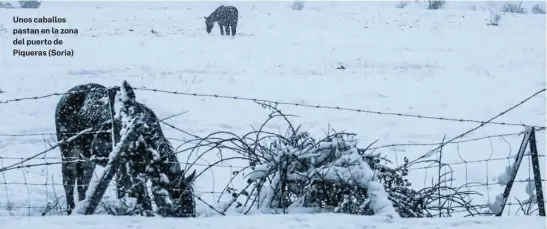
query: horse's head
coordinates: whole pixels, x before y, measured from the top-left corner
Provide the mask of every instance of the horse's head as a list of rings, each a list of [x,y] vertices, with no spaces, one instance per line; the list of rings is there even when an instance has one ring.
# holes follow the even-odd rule
[[[173,191],[172,195],[173,199],[175,199],[179,198],[185,194],[185,193],[192,192],[193,186],[193,182],[196,174],[196,170],[195,170],[189,175],[187,177],[184,170],[182,170],[177,178],[171,183],[171,187]]]
[[[175,207],[174,212],[174,216],[179,217],[195,217],[196,214],[195,209],[195,203],[194,196],[193,184],[195,177],[196,170],[193,171],[191,175],[185,176],[185,172],[186,171],[182,170],[178,178],[174,180],[171,184],[171,198]]]
[[[204,15],[206,27],[207,33],[211,33],[211,31],[213,27],[214,23],[212,19],[209,17],[205,17]]]

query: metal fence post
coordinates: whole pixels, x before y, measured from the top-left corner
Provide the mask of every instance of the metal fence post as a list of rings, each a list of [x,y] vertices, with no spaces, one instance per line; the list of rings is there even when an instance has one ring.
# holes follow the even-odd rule
[[[501,216],[506,205],[507,200],[511,191],[511,189],[513,185],[521,163],[527,147],[530,140],[531,135],[533,132],[533,128],[526,128],[524,137],[523,138],[522,142],[517,155],[513,164],[510,176],[510,180],[507,184],[503,193],[503,198],[500,212],[496,213],[496,216]]]
[[[539,214],[541,216],[545,216],[545,207],[543,194],[542,187],[541,171],[539,163],[539,157],[538,155],[535,134],[535,130],[532,126],[532,131],[530,137],[530,143],[531,158],[534,176],[535,185],[536,189],[536,194],[538,206]]]

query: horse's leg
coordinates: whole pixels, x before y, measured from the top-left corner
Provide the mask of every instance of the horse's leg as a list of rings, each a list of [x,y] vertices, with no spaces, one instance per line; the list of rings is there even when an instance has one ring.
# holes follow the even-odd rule
[[[220,29],[220,35],[224,35],[224,24],[219,22],[218,25],[218,26]]]
[[[226,35],[229,36],[230,34],[230,30],[229,23],[226,23],[224,27]]]
[[[137,200],[137,204],[140,205],[141,205],[142,209],[146,211],[152,211],[152,205],[150,196],[148,194],[146,187],[146,183],[144,182],[135,186],[133,192],[135,193]]]
[[[93,162],[80,158],[77,166],[78,168],[78,173],[77,180],[79,201],[83,201],[86,197],[86,193],[88,188],[94,171],[95,165]]]
[[[165,201],[166,198],[171,200],[170,194],[168,193],[173,192],[167,188],[167,184],[165,184],[160,181],[160,177],[153,177],[151,178],[152,184],[152,190],[154,197],[154,202],[156,203],[157,209],[158,214],[165,217],[167,216],[171,216],[172,214],[172,210],[173,206],[168,204],[169,203]],[[168,192],[166,194],[164,190]]]
[[[162,216],[173,216],[173,205],[169,203],[180,198],[180,185],[177,185],[177,180],[181,178],[180,173],[181,169],[175,155],[159,155],[162,156],[167,156],[167,159],[160,165],[154,169],[147,173],[152,183],[152,191],[154,195],[154,201],[158,207],[157,212]],[[165,176],[169,179],[166,179],[161,178]]]
[[[132,191],[137,199],[136,205],[141,207],[144,212],[147,216],[151,216],[152,209],[152,205],[150,196],[149,196],[147,191],[146,182],[147,181],[144,177],[141,177],[134,179],[134,181],[139,184],[132,184],[136,186],[134,186]]]
[[[75,183],[77,187],[78,195],[78,201],[85,199],[85,192],[81,191],[84,186],[84,184],[82,184],[83,170],[84,170],[83,165],[84,158],[83,157],[83,152],[81,148],[82,147],[76,146],[73,148],[73,154],[75,158],[73,160],[75,161],[76,167],[75,165],[76,171],[76,181]]]
[[[60,149],[63,155],[62,162],[62,168],[63,184],[65,192],[66,199],[67,205],[67,215],[71,215],[72,211],[75,207],[74,196],[74,188],[76,180],[77,172],[76,164],[74,156],[73,157],[74,151],[73,149],[75,144],[69,143],[66,145],[60,145]]]
[[[127,192],[131,187],[131,179],[127,172],[125,162],[120,162],[121,164],[117,172],[116,177],[116,182],[118,199],[122,199],[127,193]],[[130,192],[130,197],[134,197]]]
[[[235,36],[236,35],[237,21],[238,20],[234,21],[230,24],[232,36]]]

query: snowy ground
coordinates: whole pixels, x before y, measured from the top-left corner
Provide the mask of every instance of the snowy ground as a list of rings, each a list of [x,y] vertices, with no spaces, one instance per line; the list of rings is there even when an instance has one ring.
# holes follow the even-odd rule
[[[249,229],[270,228],[264,225],[275,225],[275,229],[306,229],[310,228],[319,229],[327,228],[332,229],[390,228],[397,229],[412,229],[416,228],[425,229],[447,228],[486,229],[509,229],[521,227],[523,220],[527,222],[527,228],[543,228],[545,224],[544,218],[536,217],[515,217],[493,218],[468,218],[462,219],[458,218],[446,219],[416,219],[394,220],[378,217],[371,217],[325,214],[316,215],[286,215],[252,216],[219,217],[214,219],[169,219],[101,216],[80,217],[16,218],[18,219],[0,217],[0,221],[5,228],[16,229],[27,229],[36,228],[36,225],[47,225],[47,228],[117,229],[130,228],[146,228],[169,229],[182,227],[190,229],[211,228],[242,229]],[[172,225],[181,225],[176,227]]]
[[[1,10],[0,37],[1,41],[0,101],[63,92],[78,84],[93,82],[111,86],[126,80],[133,86],[183,92],[238,96],[314,105],[327,105],[369,110],[462,119],[487,120],[545,87],[545,15],[502,14],[499,27],[487,26],[488,8],[500,9],[495,3],[449,2],[446,9],[431,12],[413,4],[404,9],[395,9],[394,2],[308,3],[303,11],[291,11],[289,2],[234,2],[240,13],[238,35],[234,38],[221,37],[216,25],[211,34],[206,34],[203,20],[218,4],[213,2],[195,3],[139,3],[123,4],[45,2],[39,10]],[[363,147],[378,139],[376,146],[404,143],[437,143],[454,137],[478,125],[474,123],[444,121],[323,109],[279,106],[284,112],[299,116],[291,121],[321,138],[328,127],[357,134]],[[266,119],[269,112],[253,102],[177,95],[137,90],[137,99],[150,107],[162,118],[187,110],[186,114],[170,119],[169,123],[190,133],[202,136],[220,130],[242,134],[250,131]],[[10,165],[46,149],[55,142],[53,114],[59,96],[0,104],[0,167]],[[509,157],[516,154],[522,139],[522,135],[447,145],[442,160],[453,165],[456,186],[471,182],[491,185],[469,188],[485,195],[474,200],[481,205],[491,201],[505,187],[496,184],[498,177],[513,160],[485,160]],[[57,198],[64,204],[59,164],[3,172],[0,182],[0,215],[41,215],[48,201],[53,204]],[[67,17],[67,23],[55,27],[79,29],[79,35],[59,35],[65,42],[63,48],[74,49],[75,57],[12,57],[12,29],[28,27],[12,23],[12,16],[45,16]],[[213,204],[233,171],[244,164],[231,161],[230,166],[215,168],[203,174],[197,181],[196,191],[208,202]],[[523,105],[500,117],[495,121],[545,126],[545,93],[541,93]],[[386,147],[376,150],[400,165],[404,157],[416,159],[435,145]],[[523,127],[487,125],[467,135],[464,139],[519,132]],[[428,170],[412,170],[409,177],[416,189],[427,186],[437,173],[435,168]],[[54,150],[24,164],[59,163],[59,152]],[[525,183],[516,183],[509,202],[527,198]],[[517,180],[522,181],[530,176],[529,159],[524,159]],[[163,125],[167,137],[182,140],[189,136]],[[508,228],[523,219],[519,218],[498,224],[493,222],[476,225]],[[545,130],[537,133],[539,154],[545,154]],[[210,154],[200,163],[207,164],[218,160],[217,154]],[[25,228],[33,222],[20,220],[11,228]],[[272,131],[284,131],[287,126],[271,125],[266,128]],[[506,208],[506,215],[517,214],[517,206]],[[437,224],[419,221],[415,222],[423,228]],[[24,50],[45,50],[47,47],[23,47]],[[546,159],[540,158],[544,178]],[[138,222],[153,224],[152,220],[134,219]],[[29,27],[48,28],[52,25],[33,25]],[[200,203],[200,212],[206,212],[207,206]],[[61,10],[59,6],[71,6],[71,11]],[[59,218],[52,218],[50,223],[61,222]],[[287,224],[300,225],[296,219]],[[206,223],[196,219],[195,225]],[[181,155],[180,160],[185,161],[187,155]],[[478,10],[468,10],[475,4]],[[346,70],[337,69],[342,64]]]

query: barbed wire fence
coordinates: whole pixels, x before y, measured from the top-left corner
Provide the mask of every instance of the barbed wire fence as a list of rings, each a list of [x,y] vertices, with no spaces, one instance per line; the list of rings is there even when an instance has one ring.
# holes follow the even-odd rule
[[[460,161],[443,161],[442,154],[437,151],[451,145],[458,149],[461,145],[487,141],[492,144],[493,139],[500,139],[508,143],[508,138],[517,138],[528,132],[524,131],[514,133],[498,134],[469,139],[457,140],[469,133],[486,125],[519,126],[525,128],[531,128],[536,132],[545,132],[545,126],[528,125],[521,123],[496,122],[492,120],[499,117],[523,104],[535,96],[545,91],[545,88],[539,91],[487,121],[402,113],[385,112],[325,105],[312,105],[244,97],[209,94],[188,93],[146,88],[134,88],[138,90],[165,93],[184,96],[205,97],[220,99],[241,100],[252,102],[322,109],[326,109],[362,113],[453,122],[468,123],[479,123],[479,126],[446,142],[432,143],[407,143],[368,147],[372,151],[402,147],[436,147],[425,154],[430,156],[432,152],[438,153],[438,158],[434,160],[426,160],[429,164],[418,161],[408,169],[414,173],[424,175],[424,187],[427,187],[426,179],[439,179],[439,175],[435,178],[432,174],[440,175],[442,169],[450,168],[451,172],[458,179],[463,177],[462,188],[479,190],[487,196],[481,203],[473,206],[486,210],[490,207],[485,201],[489,201],[494,189],[499,188],[507,183],[492,181],[492,173],[499,175],[504,172],[499,170],[501,164],[510,165],[515,161],[518,155],[529,155],[533,153],[521,153],[513,156],[511,150],[507,157],[494,157],[492,152],[487,159],[473,160],[466,160],[460,155]],[[12,133],[0,133],[0,138],[31,138],[41,137],[46,149],[32,157],[0,156],[0,172],[2,176],[0,186],[4,186],[5,200],[0,202],[0,212],[4,210],[13,215],[48,215],[62,214],[64,207],[62,203],[63,195],[63,184],[59,174],[50,174],[49,169],[53,166],[61,166],[61,157],[46,155],[57,147],[49,142],[56,142],[54,132],[22,134]],[[507,207],[506,214],[533,214],[537,211],[541,211],[538,202],[540,198],[530,199],[524,203],[518,199],[513,199],[506,197],[509,201],[503,205]],[[528,195],[532,174],[536,168],[532,165],[533,158],[528,157],[528,177],[516,179],[516,173],[512,178],[511,184],[524,184]],[[213,167],[226,169],[231,173],[247,168],[244,166],[237,166],[224,163],[220,164],[206,163],[193,163],[193,166],[207,168]],[[12,99],[0,101],[0,104],[15,103],[27,100],[38,100],[66,94],[67,93],[53,93],[47,95]],[[484,169],[484,180],[470,179],[469,170]],[[219,195],[224,191],[195,189],[196,195]],[[190,135],[192,134],[185,131],[164,121],[164,124]],[[530,205],[534,204],[538,205],[535,209],[523,210],[526,204]],[[535,155],[539,158],[545,158],[545,153]],[[540,177],[539,184],[545,184],[545,179]],[[37,182],[37,178],[46,179],[42,182]],[[9,175],[16,179],[8,179]],[[23,175],[15,176],[16,172]],[[27,197],[22,197],[24,192]],[[491,167],[497,169],[492,171]],[[535,183],[537,187],[537,178]]]
[[[450,174],[449,181],[455,186],[468,191],[472,190],[483,195],[474,201],[479,202],[471,205],[475,208],[480,209],[482,214],[489,215],[530,215],[537,214],[545,216],[544,206],[546,202],[543,196],[546,179],[542,177],[540,172],[544,166],[539,166],[538,159],[545,161],[545,154],[538,154],[536,149],[532,147],[526,152],[526,144],[536,144],[535,140],[531,142],[523,139],[519,151],[515,154],[511,148],[511,143],[518,143],[519,139],[535,130],[530,129],[521,132],[487,136],[454,142],[444,148],[453,147],[458,156],[458,160],[451,160],[443,159],[443,151],[436,152],[435,158],[423,161],[408,169],[412,173],[420,173],[424,175],[423,186],[428,187],[427,183],[434,184],[437,178],[441,177],[441,174]],[[478,148],[480,142],[491,145],[490,150],[486,147],[482,147],[477,153],[489,155],[485,159],[466,160],[459,150],[467,144],[474,144],[466,149]],[[504,150],[508,155],[503,157],[495,156],[500,151],[495,151],[493,142],[497,140],[506,143],[509,149]],[[503,201],[497,203],[501,209],[496,209],[495,201],[502,196]],[[523,156],[526,156],[527,162],[519,169]],[[405,144],[413,146],[421,146],[430,144]],[[536,132],[545,132],[544,128]],[[516,194],[510,196],[511,191]]]

